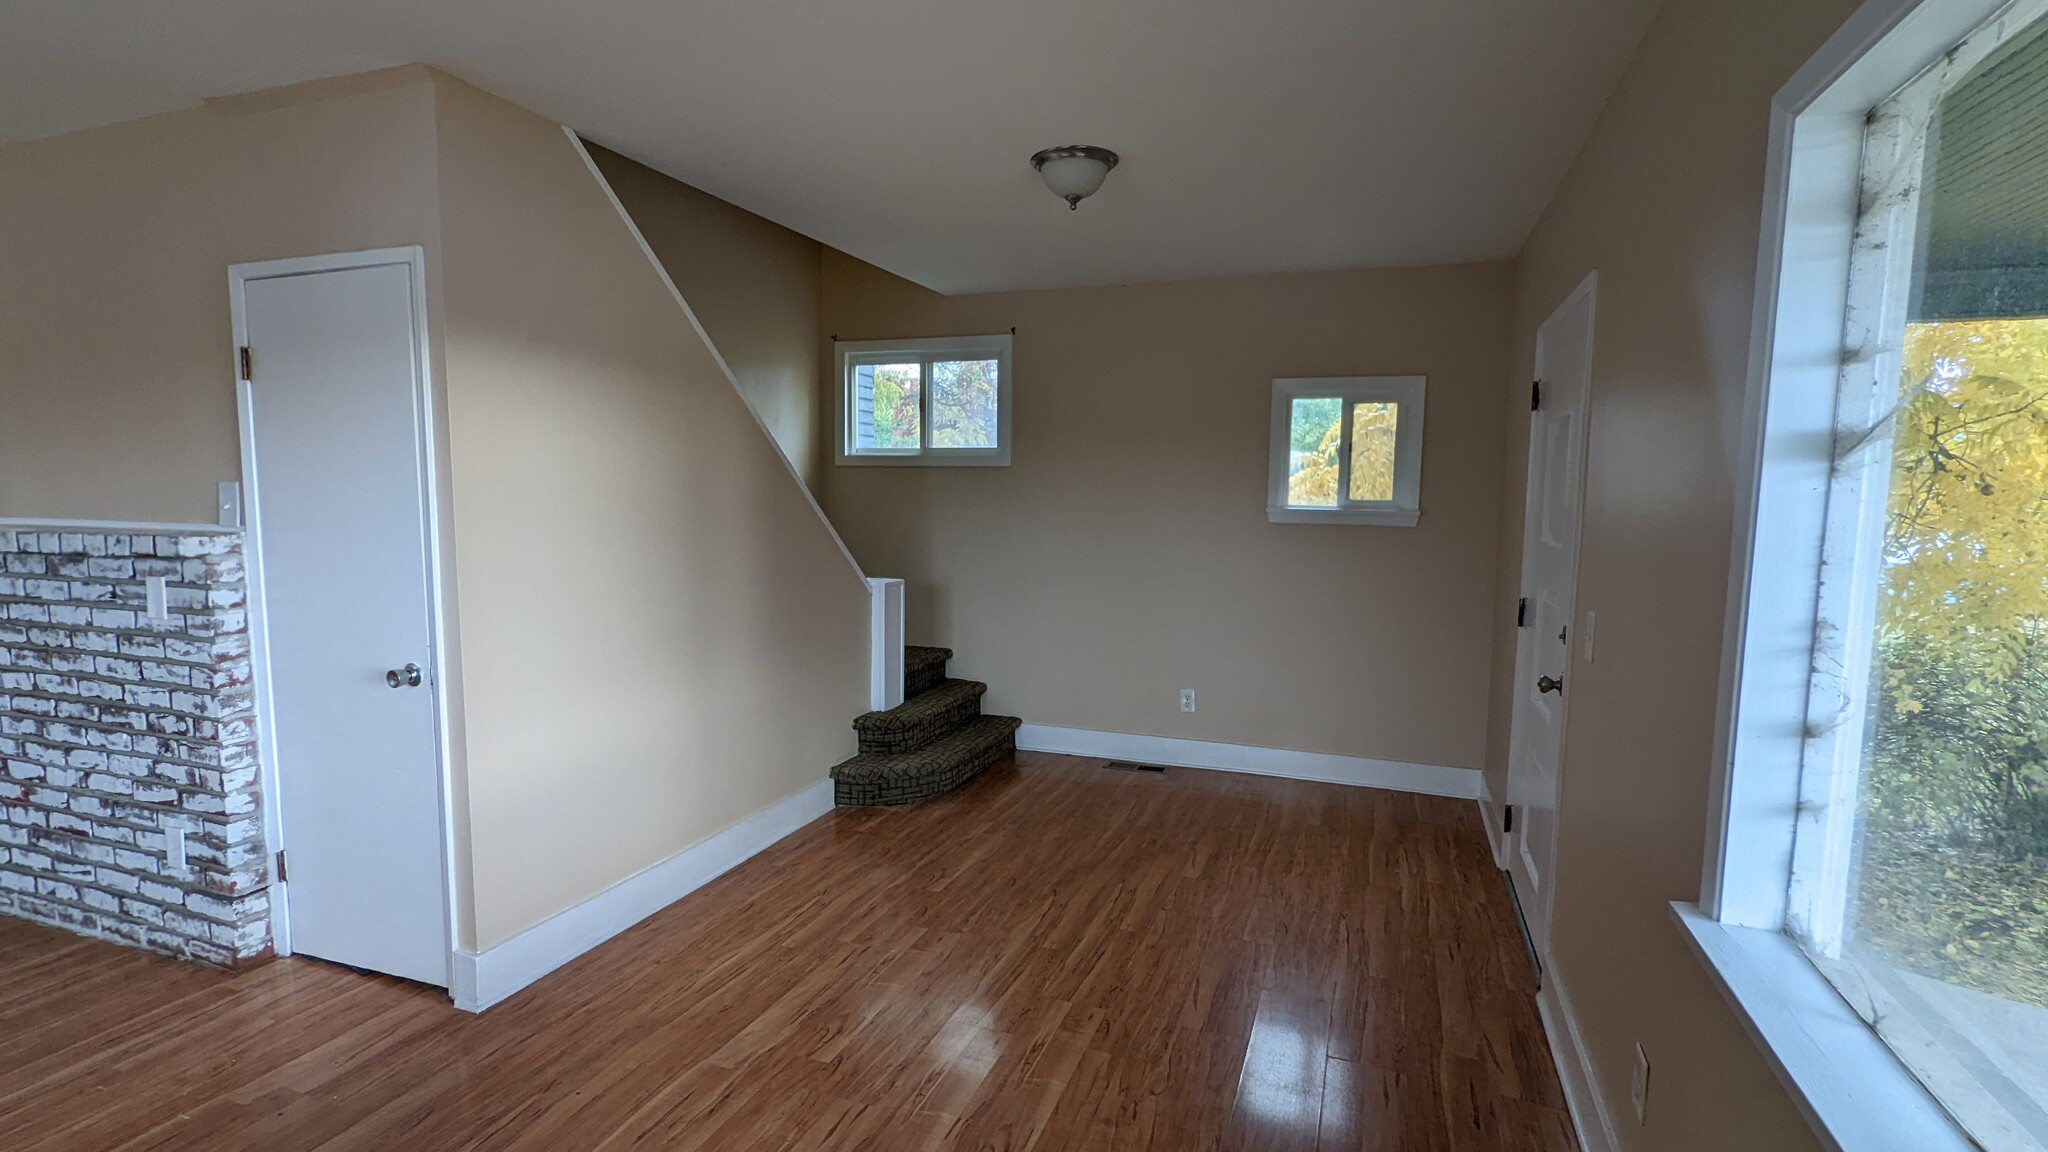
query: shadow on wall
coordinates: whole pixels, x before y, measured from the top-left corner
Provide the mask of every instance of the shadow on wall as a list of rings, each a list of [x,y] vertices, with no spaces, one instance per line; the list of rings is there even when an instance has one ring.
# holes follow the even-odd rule
[[[449,475],[458,581],[475,884],[475,946],[489,947],[819,782],[853,745],[848,724],[867,704],[867,591],[858,571],[677,300],[574,139],[557,126],[465,84],[436,75]]]

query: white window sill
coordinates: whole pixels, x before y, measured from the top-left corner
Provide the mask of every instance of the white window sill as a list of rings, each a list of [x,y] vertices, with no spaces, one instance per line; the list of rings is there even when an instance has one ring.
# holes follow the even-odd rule
[[[998,450],[971,450],[929,451],[922,453],[842,453],[835,462],[841,466],[894,467],[1006,467],[1010,465],[1009,452]]]
[[[1884,1043],[1835,990],[1787,935],[1770,930],[1727,926],[1708,918],[1692,903],[1673,902],[1673,916],[1702,963],[1826,1146],[1838,1152],[1972,1152],[1976,1148]]]
[[[1415,510],[1393,509],[1331,509],[1269,508],[1268,517],[1271,523],[1362,525],[1414,527],[1419,519],[1419,512]]]

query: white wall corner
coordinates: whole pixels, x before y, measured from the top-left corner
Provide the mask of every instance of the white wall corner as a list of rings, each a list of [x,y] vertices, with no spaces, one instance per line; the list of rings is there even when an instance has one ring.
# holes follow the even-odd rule
[[[1622,1147],[1600,1090],[1597,1072],[1554,965],[1545,970],[1536,1003],[1582,1152],[1621,1152]]]
[[[703,841],[632,876],[496,946],[480,952],[456,951],[451,968],[451,996],[458,1009],[482,1012],[706,884],[832,810],[834,803],[833,784],[828,778],[759,811]]]
[[[1282,778],[1376,788],[1470,800],[1479,797],[1483,776],[1477,770],[1223,743],[1100,731],[1025,723],[1016,734],[1018,749],[1191,768],[1229,771]]]

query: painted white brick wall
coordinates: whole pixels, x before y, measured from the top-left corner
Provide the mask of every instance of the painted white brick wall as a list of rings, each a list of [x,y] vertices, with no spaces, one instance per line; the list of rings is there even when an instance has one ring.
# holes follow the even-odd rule
[[[242,544],[240,534],[168,530],[161,534],[90,529],[23,530],[0,527],[0,912],[171,955],[232,968],[269,956],[269,865],[263,846]],[[147,580],[166,579],[166,617],[147,613]],[[174,869],[167,860],[172,830],[185,832],[186,867]]]

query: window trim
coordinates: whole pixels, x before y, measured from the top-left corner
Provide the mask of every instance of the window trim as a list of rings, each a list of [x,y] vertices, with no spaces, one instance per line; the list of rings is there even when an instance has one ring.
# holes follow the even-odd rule
[[[842,466],[892,467],[1002,467],[1011,464],[1012,436],[1012,334],[888,340],[835,341],[835,463]],[[853,447],[854,436],[851,369],[859,362],[880,356],[917,360],[921,364],[920,405],[920,448],[913,450],[856,451]],[[928,444],[932,425],[930,414],[934,389],[929,386],[933,361],[968,359],[998,360],[996,448],[940,448]]]
[[[1786,84],[1772,101],[1749,363],[1738,442],[1733,540],[1712,766],[1713,787],[1700,902],[1673,905],[1679,928],[1826,1146],[1843,1152],[1896,1149],[1899,1133],[1918,1133],[1912,1146],[1938,1152],[1976,1146],[1787,935],[1812,660],[1838,392],[1867,113],[2008,7],[2006,28],[2017,29],[2048,5],[2041,0],[1868,0]],[[1812,1044],[1824,1037],[1831,1053],[1854,1052],[1853,1058],[1815,1059]]]
[[[1671,912],[1680,931],[1774,1071],[1792,1090],[1794,1104],[1834,1152],[1979,1152],[1967,1138],[1880,1036],[1869,1027],[1786,933],[1717,923],[1690,904],[1674,901]]]
[[[1271,523],[1339,524],[1411,527],[1418,523],[1426,390],[1426,376],[1282,378],[1273,379],[1269,434],[1268,518]],[[1341,399],[1338,506],[1323,509],[1287,505],[1286,501],[1291,435],[1292,404],[1296,399]],[[1400,405],[1396,428],[1394,494],[1389,501],[1352,501],[1347,494],[1351,460],[1351,407],[1358,403],[1394,403]]]

